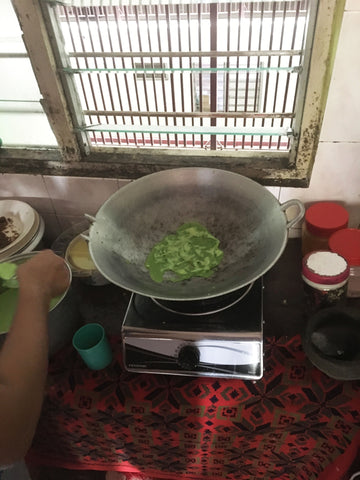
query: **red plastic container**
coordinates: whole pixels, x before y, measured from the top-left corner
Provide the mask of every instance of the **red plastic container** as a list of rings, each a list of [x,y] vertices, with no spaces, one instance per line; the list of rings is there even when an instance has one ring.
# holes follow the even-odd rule
[[[308,208],[305,214],[302,231],[302,252],[303,256],[313,251],[320,250],[329,250],[328,240],[333,233],[348,226],[349,215],[346,209],[342,206],[333,202],[319,202]]]
[[[348,297],[360,297],[360,230],[351,228],[347,228],[333,233],[329,239],[329,247],[331,251],[339,254],[345,258],[350,267],[350,274],[347,293]]]

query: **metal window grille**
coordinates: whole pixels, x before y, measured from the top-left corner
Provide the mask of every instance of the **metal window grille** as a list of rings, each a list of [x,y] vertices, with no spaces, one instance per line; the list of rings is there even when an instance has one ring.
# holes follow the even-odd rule
[[[309,54],[308,18],[311,0],[295,1],[210,3],[149,4],[108,6],[77,6],[56,5],[54,9],[56,21],[64,42],[61,46],[62,71],[69,85],[73,85],[78,96],[81,112],[77,111],[76,129],[88,135],[91,147],[113,146],[194,149],[257,150],[290,152],[302,109],[299,85],[306,82],[305,56]]]

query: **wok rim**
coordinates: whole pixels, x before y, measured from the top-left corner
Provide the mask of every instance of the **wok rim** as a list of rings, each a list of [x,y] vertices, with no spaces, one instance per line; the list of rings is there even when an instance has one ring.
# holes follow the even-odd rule
[[[100,273],[110,282],[130,292],[148,297],[152,297],[160,300],[173,301],[193,301],[219,297],[233,292],[239,289],[247,286],[254,282],[268,272],[277,262],[285,249],[288,239],[288,229],[285,224],[281,242],[279,241],[279,247],[277,252],[262,272],[253,275],[251,279],[247,279],[241,282],[235,280],[232,285],[225,289],[215,292],[209,292],[205,295],[196,295],[186,294],[170,295],[162,294],[146,288],[130,287],[127,281],[115,280],[105,272],[95,257],[91,240],[91,235],[94,225],[106,208],[112,202],[114,197],[120,190],[122,195],[137,182],[148,181],[149,178],[170,172],[177,172],[193,170],[196,171],[201,170],[211,172],[220,172],[229,176],[240,177],[242,181],[252,185],[261,192],[266,194],[269,199],[279,208],[279,214],[286,214],[280,209],[281,205],[275,196],[262,185],[251,179],[240,174],[233,172],[216,168],[200,167],[180,167],[182,168],[167,169],[149,174],[129,183],[110,196],[99,209],[89,230],[89,250],[92,259]],[[166,293],[166,286],[172,283],[163,283],[163,289]]]

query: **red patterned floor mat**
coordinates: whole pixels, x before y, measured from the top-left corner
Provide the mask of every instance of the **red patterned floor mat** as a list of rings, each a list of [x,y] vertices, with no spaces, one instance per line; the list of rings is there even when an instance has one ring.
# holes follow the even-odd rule
[[[232,480],[318,480],[325,470],[327,480],[339,480],[347,467],[353,460],[360,442],[360,382],[342,382],[331,379],[311,365],[305,357],[299,336],[293,338],[267,339],[265,346],[265,370],[263,379],[256,382],[233,379],[204,378],[127,373],[122,366],[120,338],[111,338],[115,359],[110,367],[100,372],[89,371],[70,346],[55,357],[50,365],[49,384],[41,418],[28,460],[35,463],[79,469],[115,471],[152,478],[172,480],[189,479],[206,480],[220,478]]]

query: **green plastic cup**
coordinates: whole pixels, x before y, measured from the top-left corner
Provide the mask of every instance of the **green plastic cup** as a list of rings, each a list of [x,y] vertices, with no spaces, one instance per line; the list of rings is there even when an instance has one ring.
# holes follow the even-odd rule
[[[91,323],[83,326],[77,330],[73,337],[72,343],[74,347],[80,355],[87,366],[93,370],[100,370],[108,366],[112,360],[112,353],[110,345],[106,336],[104,328],[99,324],[95,323]]]

